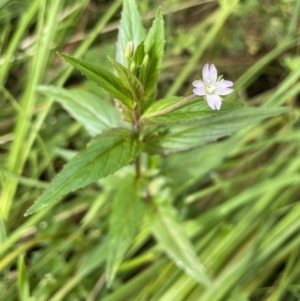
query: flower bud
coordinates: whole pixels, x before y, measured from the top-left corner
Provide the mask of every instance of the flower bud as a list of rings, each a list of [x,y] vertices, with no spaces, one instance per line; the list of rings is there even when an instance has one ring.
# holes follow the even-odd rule
[[[143,66],[146,68],[147,68],[149,61],[149,56],[150,55],[146,54],[143,60],[142,65]]]
[[[130,40],[127,44],[125,52],[125,56],[127,59],[132,57],[133,51],[133,42],[131,41]]]
[[[134,61],[132,61],[130,65],[130,68],[129,68],[132,73],[135,74],[136,70],[136,65]]]

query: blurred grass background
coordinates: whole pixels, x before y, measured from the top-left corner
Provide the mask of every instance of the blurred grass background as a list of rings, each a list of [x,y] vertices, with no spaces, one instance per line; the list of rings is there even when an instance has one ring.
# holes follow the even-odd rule
[[[109,195],[102,193],[103,186],[109,185],[110,178],[69,195],[57,205],[48,207],[26,219],[23,214],[49,184],[54,176],[76,151],[84,148],[89,139],[82,126],[77,123],[53,100],[40,95],[36,89],[41,83],[90,90],[110,102],[110,96],[64,63],[56,54],[58,50],[109,66],[106,55],[114,56],[115,46],[122,1],[1,0],[0,5],[0,175],[1,183],[0,258],[0,300],[71,300],[118,300],[189,301],[300,300],[300,173],[300,145],[299,100],[300,82],[299,28],[300,0],[185,1],[173,0],[158,1],[142,0],[137,2],[146,28],[149,28],[158,6],[162,6],[165,17],[166,43],[163,67],[158,88],[160,98],[166,95],[188,95],[192,93],[191,82],[201,75],[202,66],[207,62],[214,63],[225,78],[235,82],[235,93],[225,99],[229,101],[244,100],[247,106],[289,106],[289,113],[266,120],[257,126],[243,128],[233,136],[188,152],[171,155],[161,160],[154,157],[155,168],[160,168],[164,194],[172,199],[203,264],[214,281],[214,290],[206,290],[174,265],[162,252],[151,236],[146,220],[142,221],[141,230],[127,254],[112,288],[106,288],[104,271],[105,245],[111,204]]]

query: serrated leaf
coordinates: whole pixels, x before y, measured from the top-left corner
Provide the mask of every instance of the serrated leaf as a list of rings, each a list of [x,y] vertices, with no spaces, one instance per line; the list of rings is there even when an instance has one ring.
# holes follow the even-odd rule
[[[62,53],[58,53],[63,59],[84,74],[88,78],[104,89],[122,102],[130,108],[133,109],[134,105],[130,93],[127,89],[123,87],[122,83],[118,77],[114,75],[111,71],[105,68],[98,64],[94,63],[81,59],[76,58]]]
[[[220,115],[242,107],[245,104],[241,103],[235,103],[223,102],[222,106],[220,111],[216,110],[212,110],[204,99],[199,97],[193,99],[186,104],[182,105],[178,108],[179,104],[184,103],[185,99],[179,98],[181,97],[172,96],[157,102],[151,105],[144,114],[141,119],[142,124],[147,125],[166,124],[170,124],[188,122],[199,120],[203,118]]]
[[[135,49],[145,37],[145,33],[140,15],[134,0],[124,0],[123,5],[122,16],[119,29],[117,45],[116,54],[116,60],[123,65],[126,66],[126,62],[125,53],[128,42],[132,41]]]
[[[146,66],[141,65],[140,75],[140,79],[144,87],[145,91],[145,96],[150,95],[157,83],[159,76],[161,67],[161,63],[163,55],[164,46],[165,42],[164,37],[164,24],[162,11],[160,7],[157,12],[156,17],[144,42],[145,46],[145,53],[149,55],[149,60]]]
[[[118,189],[114,199],[113,206],[110,218],[109,241],[107,261],[106,271],[107,279],[107,285],[111,286],[113,280],[126,252],[131,244],[136,234],[142,219],[144,211],[140,189],[140,181],[136,179],[134,175],[128,176],[128,175],[123,179],[119,179]]]
[[[119,127],[121,122],[118,112],[112,104],[103,100],[98,96],[92,93],[78,89],[71,89],[69,90],[54,86],[39,86],[38,91],[43,94],[54,99],[64,107],[72,117],[74,117],[79,123],[83,125],[90,135],[94,136],[98,135],[104,131],[113,128]]]
[[[144,89],[141,83],[137,77],[133,74],[125,67],[113,59],[109,57],[110,60],[112,64],[116,70],[121,81],[124,87],[130,92],[131,96],[131,98],[135,100],[135,102],[139,102],[143,96],[144,92]]]
[[[175,263],[180,268],[184,270],[188,275],[207,287],[211,287],[211,283],[206,273],[204,268],[199,261],[194,248],[186,236],[182,226],[176,215],[175,209],[168,205],[160,205],[152,215],[151,224],[152,233],[161,247]]]
[[[244,108],[202,119],[192,124],[184,125],[175,125],[171,127],[161,127],[159,130],[161,134],[160,135],[156,133],[152,138],[150,136],[147,140],[147,150],[153,153],[165,153],[176,152],[190,149],[232,134],[233,133],[248,126],[259,122],[266,118],[279,115],[287,111],[287,108],[282,107],[274,108],[267,108],[263,107],[261,108]]]
[[[104,132],[92,140],[87,149],[80,152],[69,162],[65,166],[61,172],[56,176],[48,188],[26,212],[26,216],[35,212],[49,205],[61,197],[70,192],[83,187],[101,178],[113,173],[122,167],[130,163],[140,152],[142,147],[141,142],[136,139],[129,130],[121,129],[113,129]]]

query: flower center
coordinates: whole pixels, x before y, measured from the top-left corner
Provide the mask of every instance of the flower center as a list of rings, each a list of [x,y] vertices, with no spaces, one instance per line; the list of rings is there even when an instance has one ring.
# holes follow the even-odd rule
[[[205,87],[206,94],[207,93],[208,94],[212,94],[215,90],[215,86],[212,84],[208,85]]]

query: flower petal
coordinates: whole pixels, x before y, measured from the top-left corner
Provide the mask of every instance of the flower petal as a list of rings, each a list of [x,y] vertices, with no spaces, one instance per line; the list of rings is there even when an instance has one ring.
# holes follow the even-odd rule
[[[209,70],[209,79],[210,83],[215,83],[217,80],[217,70],[214,65],[215,64],[211,64]]]
[[[217,87],[223,87],[221,88],[226,87],[224,88],[231,87],[233,84],[234,83],[228,80],[222,80],[215,83],[216,88]]]
[[[209,64],[205,64],[202,70],[202,77],[204,82],[208,82],[210,78],[209,73]]]
[[[233,92],[235,90],[231,88],[221,87],[216,87],[214,93],[216,95],[227,95]]]
[[[217,96],[219,95],[214,95],[208,94],[210,95],[206,95],[208,105],[209,105],[211,109],[216,110],[220,110],[222,103],[221,97]]]
[[[206,94],[205,91],[204,85],[203,87],[194,88],[193,91],[193,93],[199,96],[202,96]]]
[[[205,86],[204,85],[203,81],[199,80],[194,80],[196,81],[193,81],[192,85],[197,88],[201,88]]]

